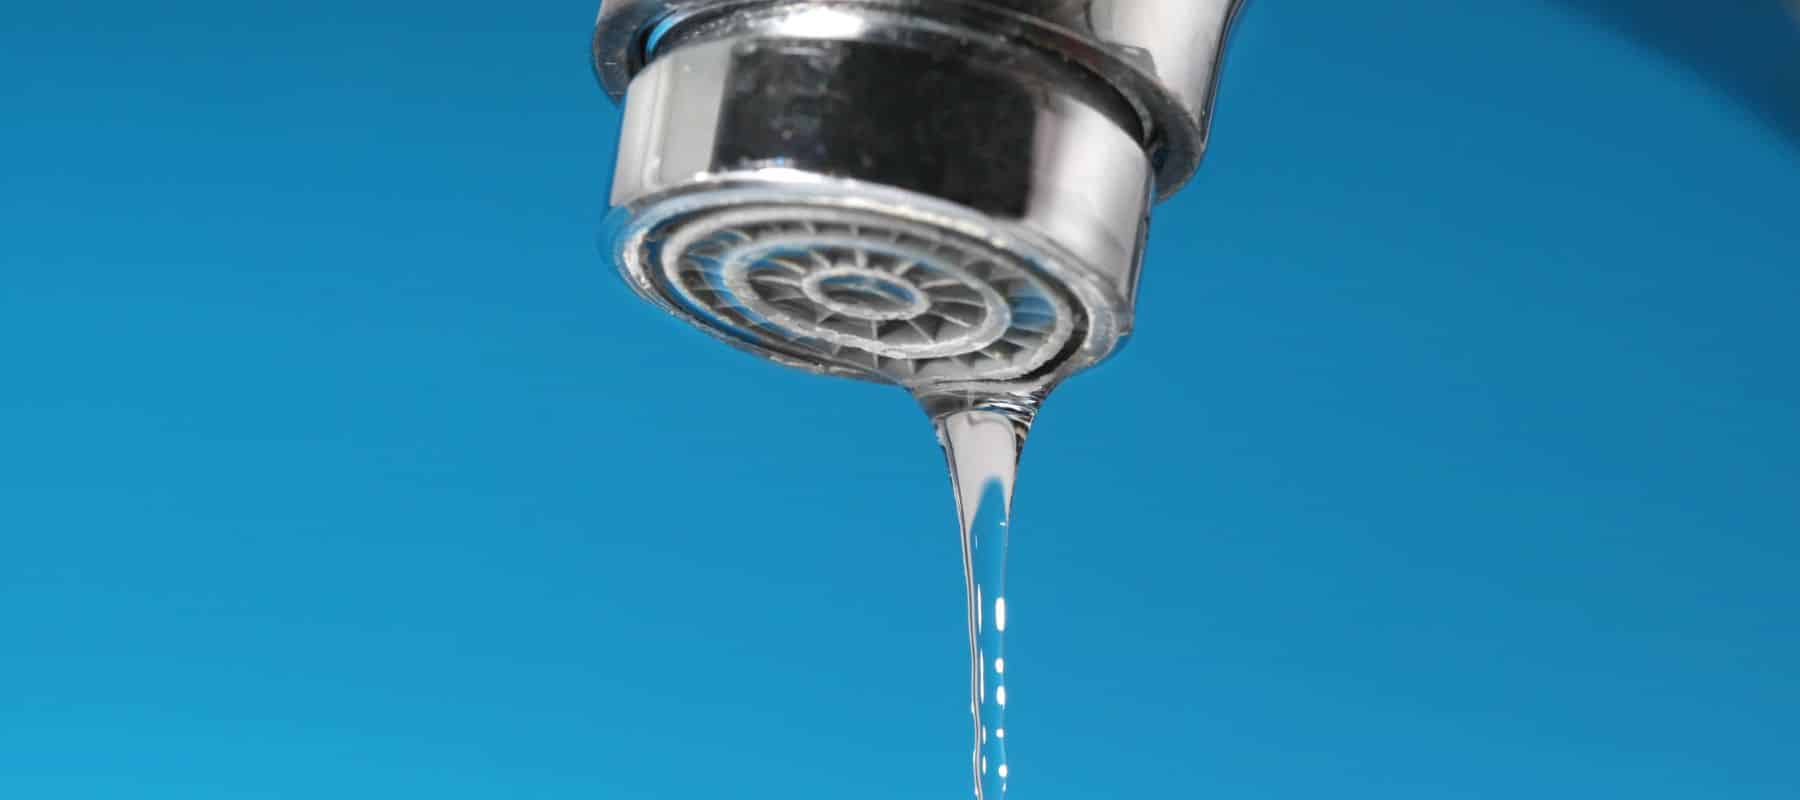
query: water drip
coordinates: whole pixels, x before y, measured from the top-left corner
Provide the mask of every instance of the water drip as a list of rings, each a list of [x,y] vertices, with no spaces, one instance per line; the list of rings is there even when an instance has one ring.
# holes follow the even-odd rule
[[[943,411],[933,418],[945,453],[956,503],[967,589],[971,663],[971,710],[974,726],[973,768],[977,800],[1003,800],[1010,769],[1006,758],[1005,715],[1007,700],[1004,637],[1008,621],[1005,575],[1012,500],[1019,458],[1037,403],[1016,398],[957,403],[938,396],[934,405]],[[933,409],[935,398],[920,398],[928,410]]]

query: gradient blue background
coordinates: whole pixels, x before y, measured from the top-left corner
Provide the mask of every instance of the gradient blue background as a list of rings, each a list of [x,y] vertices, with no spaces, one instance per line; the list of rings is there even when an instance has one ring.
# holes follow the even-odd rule
[[[925,422],[898,392],[787,373],[714,344],[629,297],[596,253],[616,116],[583,63],[595,2],[90,2],[9,6],[0,40],[0,798],[962,798],[968,793],[962,587],[946,484]],[[1012,787],[1015,798],[1795,798],[1800,727],[1800,271],[1800,153],[1778,125],[1690,67],[1561,5],[1262,1],[1243,22],[1224,88],[1212,157],[1192,189],[1159,212],[1137,339],[1120,358],[1055,397],[1027,453],[1012,571]]]

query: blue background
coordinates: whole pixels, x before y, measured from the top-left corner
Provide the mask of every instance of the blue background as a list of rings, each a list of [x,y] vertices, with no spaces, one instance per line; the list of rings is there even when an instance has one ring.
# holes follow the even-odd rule
[[[951,798],[968,796],[963,596],[948,490],[927,425],[899,392],[785,372],[719,346],[632,299],[596,253],[616,116],[583,61],[595,2],[89,2],[8,7],[0,44],[0,798]],[[1561,5],[1292,1],[1258,3],[1235,41],[1210,160],[1192,188],[1159,212],[1137,338],[1121,357],[1054,397],[1026,454],[1011,575],[1012,791],[1017,798],[1793,798],[1800,789],[1800,605],[1799,152],[1777,118],[1656,45]]]

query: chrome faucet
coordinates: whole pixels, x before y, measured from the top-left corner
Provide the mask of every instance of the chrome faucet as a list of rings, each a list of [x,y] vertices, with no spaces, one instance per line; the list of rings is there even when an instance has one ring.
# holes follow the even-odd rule
[[[1029,407],[1063,379],[1111,355],[1130,331],[1150,209],[1191,179],[1204,153],[1223,46],[1241,0],[604,0],[592,46],[600,82],[625,105],[608,227],[610,255],[638,294],[735,346],[797,368],[902,385],[931,408],[975,403]]]

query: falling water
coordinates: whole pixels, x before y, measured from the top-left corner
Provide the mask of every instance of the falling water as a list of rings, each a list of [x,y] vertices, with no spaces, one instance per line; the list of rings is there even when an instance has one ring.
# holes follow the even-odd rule
[[[973,767],[977,800],[1003,800],[1009,772],[1004,717],[1007,700],[1004,634],[1007,624],[1005,572],[1012,497],[1018,462],[1030,416],[1015,410],[979,406],[937,416],[937,431],[945,452],[956,499],[967,588],[971,659],[971,712],[974,719]]]

